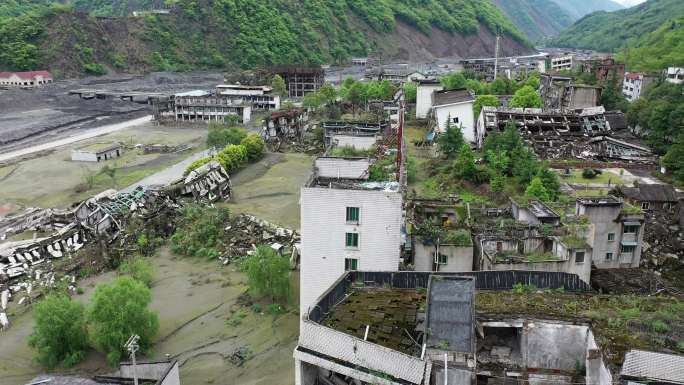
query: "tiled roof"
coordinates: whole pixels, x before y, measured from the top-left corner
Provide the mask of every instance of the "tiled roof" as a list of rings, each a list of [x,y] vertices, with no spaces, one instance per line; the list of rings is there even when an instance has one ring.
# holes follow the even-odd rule
[[[27,72],[0,72],[0,78],[7,78],[13,75],[16,75],[22,79],[30,80],[38,76],[41,76],[45,78],[53,78],[49,71],[29,71]]]
[[[679,384],[684,384],[684,356],[680,356],[639,350],[631,350],[626,354],[624,363],[622,367],[621,376],[639,379],[644,379],[661,382]]]
[[[462,89],[464,90],[459,90],[437,91],[433,93],[434,101],[433,105],[438,106],[471,101],[475,100],[468,90]]]

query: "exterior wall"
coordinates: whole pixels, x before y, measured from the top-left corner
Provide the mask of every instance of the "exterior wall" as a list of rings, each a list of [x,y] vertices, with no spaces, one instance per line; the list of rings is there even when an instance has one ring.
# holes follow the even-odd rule
[[[20,77],[14,73],[13,73],[8,76],[4,77],[0,77],[0,85],[8,87],[35,87],[44,85],[52,83],[53,79],[49,77],[45,77],[41,75],[36,75],[29,79],[25,79]]]
[[[592,331],[589,329],[587,339],[587,349],[585,365],[586,369],[586,385],[612,385],[613,383],[612,375],[603,361],[601,352],[596,342]]]
[[[684,83],[684,68],[674,67],[669,67],[666,71],[666,81],[673,84],[680,84]]]
[[[524,361],[528,368],[535,368],[554,369],[575,371],[577,361],[584,362],[586,357],[586,350],[589,327],[582,325],[573,325],[539,322],[529,322],[523,330],[524,335],[523,352]]]
[[[82,151],[76,150],[72,150],[71,155],[71,160],[74,161],[94,162],[98,162],[97,156],[95,153],[91,152]]]
[[[372,148],[376,143],[378,138],[375,136],[368,136],[360,137],[362,136],[340,135],[334,135],[331,142],[336,143],[336,147],[353,147],[359,150],[368,150]]]
[[[432,244],[426,245],[417,238],[413,243],[414,253],[414,267],[415,271],[430,271],[453,272],[464,272],[473,271],[473,259],[474,247],[461,247],[445,245],[440,245],[440,254],[447,255],[447,264],[442,265],[438,265],[438,270],[434,270],[434,254],[437,248]]]
[[[642,96],[646,89],[655,79],[652,77],[640,75],[635,79],[631,79],[630,73],[626,73],[623,79],[623,87],[622,94],[626,97],[628,101],[632,102],[636,100]]]
[[[536,216],[533,215],[528,209],[524,207],[520,207],[516,204],[512,204],[512,212],[513,216],[516,221],[526,223],[532,225],[539,225],[540,223]]]
[[[596,88],[588,87],[573,87],[573,90],[571,102],[567,108],[574,109],[579,109],[598,106],[600,104],[599,97],[599,92]]]
[[[355,158],[351,159],[334,157],[319,157],[314,162],[314,166],[317,176],[325,178],[346,179],[364,179],[367,175],[370,164],[371,164],[370,159],[366,158]]]
[[[300,315],[306,315],[310,306],[345,272],[345,258],[354,258],[358,260],[358,269],[370,271],[398,271],[400,259],[401,229],[402,223],[402,194],[382,191],[338,189],[311,187],[304,187],[301,192],[301,266],[300,279],[305,290],[301,290],[300,301]],[[346,207],[360,207],[359,224],[347,224],[346,219]],[[345,236],[346,232],[357,232],[359,236],[359,247],[355,249],[346,249],[345,244]]]
[[[438,91],[443,89],[442,84],[421,84],[419,83],[417,87],[416,112],[416,119],[423,119],[427,118],[429,112],[432,107],[432,95],[434,91]]]
[[[630,221],[640,221],[641,225],[636,235],[632,234],[623,234],[624,228],[623,222],[629,219],[619,218],[622,206],[587,206],[578,213],[588,216],[591,224],[588,242],[592,248],[592,262],[599,268],[614,268],[639,267],[643,241],[644,225],[643,218],[639,217]],[[637,242],[636,248],[632,255],[621,255],[621,241]],[[608,241],[608,233],[615,233],[614,240]],[[612,257],[609,261],[606,258],[607,253],[612,253]]]
[[[447,128],[448,119],[452,119],[452,126],[462,125],[464,139],[468,142],[473,144],[476,143],[475,120],[473,110],[473,102],[465,102],[463,103],[434,107],[435,118],[437,123],[436,131],[441,132],[445,132]],[[453,123],[453,118],[458,118],[459,123]]]
[[[553,71],[568,70],[572,70],[575,64],[573,56],[565,56],[561,57],[551,58],[551,68]]]

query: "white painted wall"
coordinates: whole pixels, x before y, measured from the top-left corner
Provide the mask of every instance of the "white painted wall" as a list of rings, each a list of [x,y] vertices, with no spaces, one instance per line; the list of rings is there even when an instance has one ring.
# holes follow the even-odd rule
[[[475,130],[475,122],[473,110],[473,101],[459,103],[441,106],[436,106],[433,108],[437,124],[436,128],[440,132],[445,132],[447,128],[447,124],[450,118],[451,119],[453,128],[459,125],[462,125],[463,136],[466,141],[473,144],[477,142],[477,136]],[[459,123],[453,123],[453,118],[458,118]]]
[[[443,89],[442,84],[418,84],[417,88],[416,111],[416,118],[421,119],[427,118],[429,112],[432,106],[432,95],[434,91],[438,91]]]
[[[352,147],[358,150],[368,150],[372,148],[375,144],[378,138],[375,136],[368,136],[360,137],[362,136],[344,135],[334,135],[331,142],[335,143],[336,147]]]
[[[468,272],[473,270],[473,247],[462,247],[443,245],[440,248],[440,254],[447,255],[447,264],[439,265],[439,271],[444,272]],[[414,267],[415,271],[433,271],[435,247],[433,244],[427,245],[423,244],[418,238],[414,243]]]
[[[300,314],[304,317],[310,307],[345,271],[345,258],[358,258],[358,270],[375,271],[399,271],[402,213],[402,200],[401,193],[395,192],[304,187],[301,192],[301,231],[300,306]],[[346,224],[346,211],[346,207],[360,207],[360,224]],[[359,232],[359,249],[352,250],[345,247],[345,232]]]

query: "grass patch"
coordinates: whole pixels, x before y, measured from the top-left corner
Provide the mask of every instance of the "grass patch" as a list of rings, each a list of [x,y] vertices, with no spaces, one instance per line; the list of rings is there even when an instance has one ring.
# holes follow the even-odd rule
[[[623,185],[626,183],[624,181],[620,176],[610,172],[605,171],[599,174],[592,178],[586,178],[582,175],[583,171],[582,169],[576,169],[572,170],[570,175],[561,174],[561,180],[574,184],[600,184]]]

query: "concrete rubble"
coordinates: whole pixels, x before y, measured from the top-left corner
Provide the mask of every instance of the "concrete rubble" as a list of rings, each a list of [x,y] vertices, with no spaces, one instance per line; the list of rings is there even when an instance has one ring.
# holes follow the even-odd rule
[[[299,258],[299,248],[300,238],[299,234],[295,231],[281,227],[248,214],[241,214],[236,216],[232,216],[225,228],[228,239],[224,240],[227,247],[227,253],[219,258],[220,262],[225,265],[245,257],[251,254],[256,250],[256,246],[262,244],[270,245],[279,254],[290,258],[291,267],[296,268]]]

